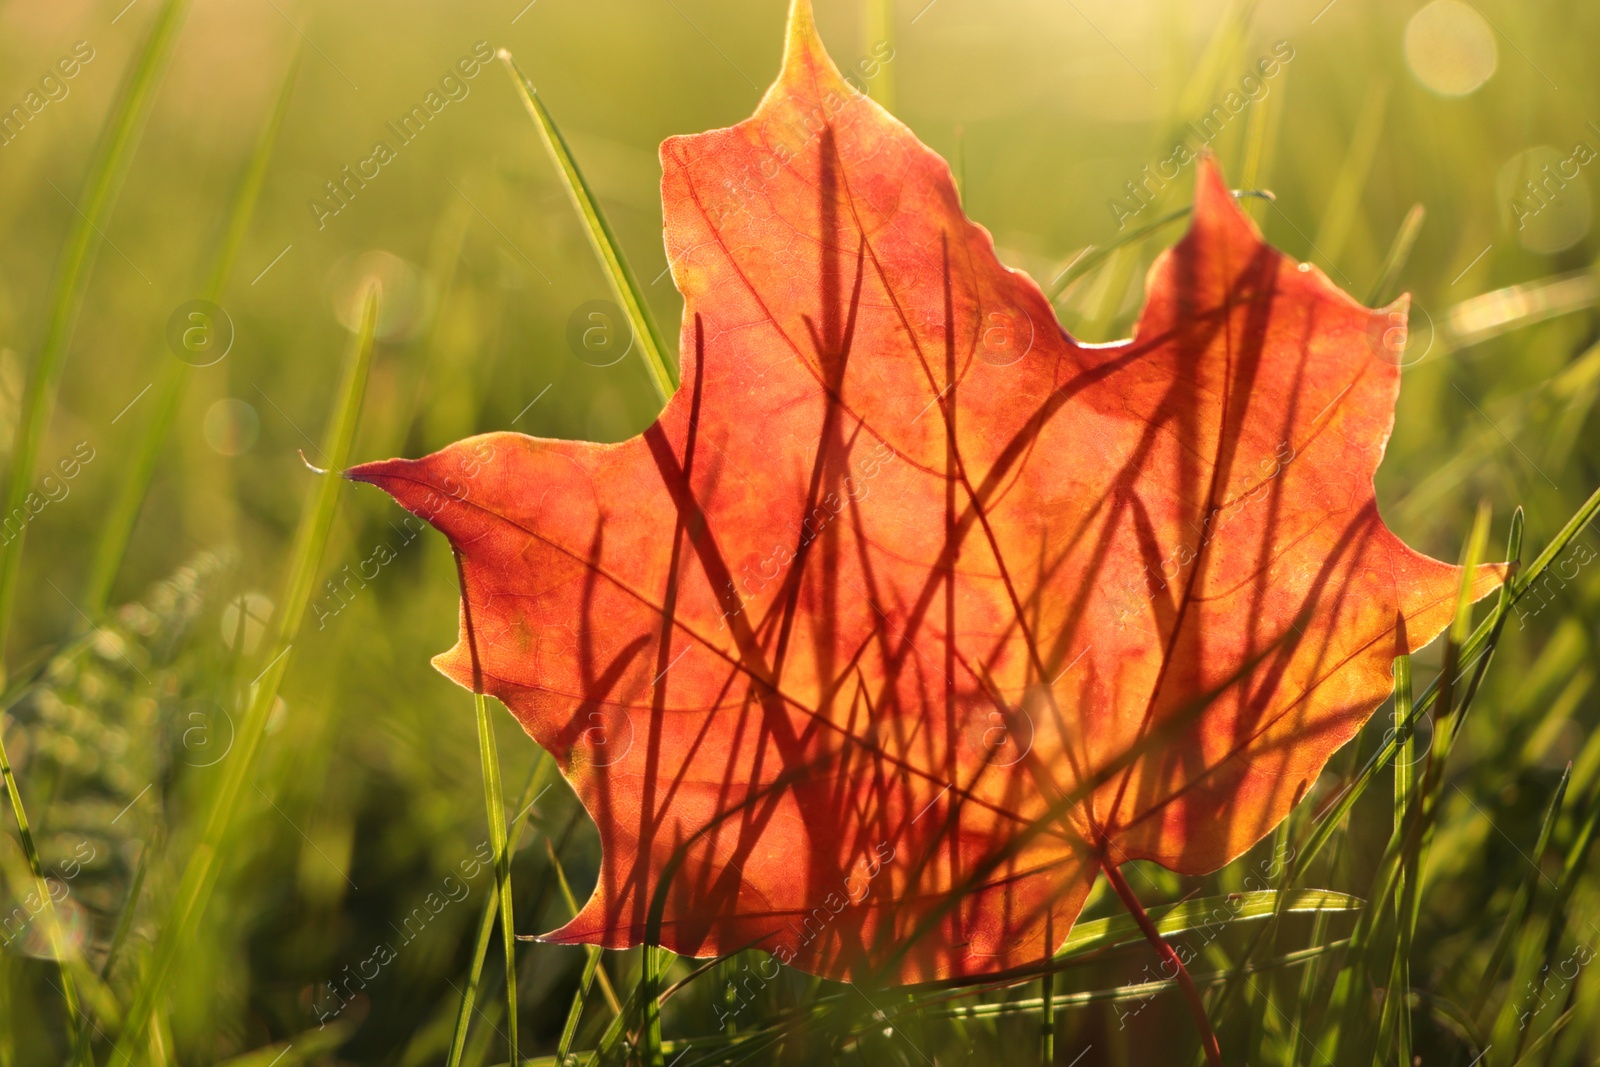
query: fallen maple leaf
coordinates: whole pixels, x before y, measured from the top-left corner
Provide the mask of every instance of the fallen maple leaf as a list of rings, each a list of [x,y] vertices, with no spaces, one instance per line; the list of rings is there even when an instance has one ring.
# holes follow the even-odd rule
[[[901,124],[844,82],[817,40],[806,0],[795,2],[782,75],[748,122],[663,144],[665,231],[674,278],[685,299],[682,387],[643,435],[614,446],[489,433],[416,461],[393,460],[352,469],[445,532],[462,559],[462,640],[435,662],[452,679],[498,697],[560,765],[598,827],[604,851],[597,888],[579,915],[547,939],[627,948],[651,935],[651,900],[660,888],[659,943],[694,957],[759,945],[781,961],[835,979],[887,973],[903,982],[989,973],[1046,959],[1066,936],[1098,872],[1141,857],[1193,875],[1227,864],[1274,828],[1391,690],[1391,659],[1432,641],[1452,617],[1458,569],[1410,551],[1380,521],[1371,482],[1392,426],[1406,305],[1364,310],[1315,269],[1271,250],[1203,158],[1190,232],[1154,265],[1134,340],[1090,347],[1067,337],[1034,281],[999,264],[989,234],[963,216],[948,167]],[[1472,592],[1486,594],[1504,571],[1484,568]]]

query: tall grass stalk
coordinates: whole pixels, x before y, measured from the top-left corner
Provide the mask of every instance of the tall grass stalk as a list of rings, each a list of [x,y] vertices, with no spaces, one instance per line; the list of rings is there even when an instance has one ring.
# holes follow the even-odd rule
[[[0,771],[25,855],[34,881],[34,891],[41,903],[40,915],[43,919],[52,953],[57,963],[62,993],[74,1029],[81,1025],[81,1011],[75,982],[71,971],[68,948],[63,939],[54,897],[47,882],[21,796],[4,743],[6,719],[0,716]]]
[[[135,448],[133,458],[118,483],[117,495],[107,515],[85,585],[82,606],[87,615],[97,619],[106,607],[161,453],[169,436],[193,369],[190,362],[162,353],[163,365],[152,414]],[[216,304],[222,300],[244,242],[286,114],[299,67],[301,51],[295,51],[236,192],[202,299]]]
[[[152,1016],[163,995],[174,964],[190,942],[215,886],[241,792],[253,771],[268,721],[291,655],[292,647],[305,614],[332,526],[370,370],[381,298],[379,286],[374,282],[366,293],[360,327],[351,339],[320,453],[334,466],[320,475],[301,516],[292,547],[282,591],[265,646],[268,658],[249,688],[245,714],[237,730],[234,747],[222,764],[224,775],[211,798],[202,836],[184,865],[176,895],[124,1023],[115,1054],[137,1064]]]
[[[480,921],[465,989],[462,993],[445,1067],[457,1067],[462,1061],[487,951],[500,911],[500,882],[497,874],[496,892],[489,896]],[[544,783],[554,769],[554,760],[541,752],[530,774],[519,803],[518,811],[508,836],[510,853],[514,854],[531,816],[532,811]]]
[[[615,296],[625,311],[651,383],[663,402],[671,396],[678,384],[676,369],[669,362],[665,345],[634,274],[563,136],[532,83],[516,64],[510,53],[503,49],[498,53],[541,133],[545,145],[563,178],[563,182]]]
[[[504,955],[507,1005],[508,1043],[512,1065],[519,1063],[517,978],[516,971],[516,946],[509,847],[499,761],[493,726],[490,720],[486,699],[481,692],[474,692],[474,699],[478,737],[491,842],[496,856],[495,872]]]
[[[189,5],[189,0],[167,0],[154,19],[115,99],[91,162],[84,192],[76,206],[54,284],[44,342],[28,376],[13,444],[3,515],[10,516],[22,505],[30,492],[44,433],[53,413],[60,382],[97,251],[153,105]],[[26,527],[0,548],[0,689],[5,681],[5,655]]]

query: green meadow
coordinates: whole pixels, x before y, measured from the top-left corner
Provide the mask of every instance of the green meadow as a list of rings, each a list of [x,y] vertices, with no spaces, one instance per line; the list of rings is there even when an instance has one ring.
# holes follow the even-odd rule
[[[712,962],[517,940],[564,924],[594,885],[600,852],[594,827],[555,768],[500,705],[475,701],[429,665],[457,636],[458,571],[446,541],[377,492],[334,476],[359,461],[424,454],[480,431],[620,442],[650,425],[662,371],[589,326],[635,334],[617,292],[638,293],[674,367],[682,303],[665,269],[656,149],[664,137],[730,125],[748,116],[779,69],[782,0],[467,0],[449,4],[251,0],[15,0],[0,7],[0,692],[6,799],[0,806],[0,1065],[354,1065],[554,1064],[1199,1064],[1201,1046],[1174,983],[1103,884],[1049,971],[1009,982],[862,991],[770,965],[755,951]],[[1440,559],[1522,560],[1516,579],[1402,668],[1403,684],[1278,832],[1218,874],[1194,879],[1138,863],[1140,895],[1173,943],[1182,943],[1229,1064],[1593,1064],[1600,1046],[1600,860],[1592,853],[1600,807],[1600,534],[1587,527],[1600,501],[1600,233],[1594,200],[1600,153],[1600,6],[1575,0],[1281,0],[816,0],[821,34],[842,70],[952,163],[968,214],[992,232],[1003,259],[1046,286],[1068,331],[1090,342],[1126,337],[1140,309],[1147,266],[1182,233],[1198,151],[1208,146],[1269,240],[1372,306],[1411,293],[1410,324],[1388,340],[1405,367],[1394,433],[1376,484],[1385,521],[1410,544]],[[571,166],[555,156],[500,50],[529,78]]]

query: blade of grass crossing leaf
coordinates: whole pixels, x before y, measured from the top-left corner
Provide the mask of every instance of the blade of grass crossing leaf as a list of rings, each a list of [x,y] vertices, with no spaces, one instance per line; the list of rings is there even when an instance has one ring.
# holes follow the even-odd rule
[[[22,505],[31,489],[38,453],[53,410],[64,365],[88,284],[94,257],[144,128],[189,5],[189,0],[169,0],[157,13],[127,73],[102,130],[85,185],[76,208],[56,276],[45,336],[37,359],[28,375],[13,443],[3,514],[9,515]],[[4,682],[4,657],[26,528],[0,549],[0,682]]]
[[[1350,937],[1350,947],[1333,987],[1323,1039],[1337,1062],[1342,1046],[1349,1048],[1365,1016],[1361,992],[1373,936],[1386,909],[1379,903],[1393,900],[1397,934],[1406,908],[1401,876],[1404,869],[1420,870],[1419,857],[1424,856],[1429,823],[1436,812],[1444,768],[1461,722],[1461,715],[1451,716],[1451,695],[1463,639],[1470,626],[1472,578],[1485,553],[1490,517],[1488,505],[1481,503],[1462,552],[1462,574],[1452,626],[1449,631],[1440,675],[1442,711],[1435,717],[1434,742],[1429,751],[1419,792],[1420,808],[1395,827],[1376,870],[1369,898],[1375,905],[1362,915]],[[1386,1026],[1393,1027],[1393,1018],[1386,1009],[1380,1016],[1376,1049],[1387,1055]],[[1414,713],[1399,719],[1407,736],[1414,727]],[[1389,745],[1398,751],[1399,729]]]
[[[1409,904],[1415,890],[1415,868],[1403,862],[1394,885],[1395,936],[1374,1054],[1374,1065],[1378,1067],[1392,1059],[1397,1063],[1410,1063],[1409,990],[1409,956],[1414,917]],[[1410,721],[1413,708],[1410,656],[1401,656],[1394,661],[1395,705],[1394,716],[1399,747],[1394,764],[1394,801],[1391,840],[1393,847],[1403,840],[1412,815],[1411,804],[1415,792],[1413,766],[1415,743]]]
[[[62,992],[70,1019],[75,1029],[81,1025],[80,1006],[75,984],[71,973],[66,946],[62,942],[60,925],[55,907],[55,899],[46,880],[19,789],[4,745],[5,720],[0,718],[0,769],[20,839],[34,882],[34,892],[43,904],[38,916],[44,920],[50,946],[57,963]]]
[[[571,916],[575,917],[579,912],[579,906],[554,847],[547,837],[546,842],[547,855],[557,880],[559,890]],[[621,1005],[607,974],[602,970],[599,977],[601,989],[611,1011],[615,1014],[621,1014]],[[595,946],[585,946],[598,956],[602,954],[602,950]]]
[[[201,838],[185,863],[171,909],[149,961],[117,1045],[118,1062],[135,1059],[175,963],[197,927],[215,883],[240,795],[254,765],[321,562],[334,520],[343,479],[340,474],[348,460],[364,396],[372,358],[380,297],[379,287],[374,283],[366,295],[361,323],[347,350],[321,452],[334,467],[320,477],[302,512],[292,545],[278,608],[270,624],[265,665],[252,684],[231,754],[219,765],[224,771],[211,799]]]
[[[642,1062],[648,1067],[664,1067],[665,1060],[662,1042],[659,995],[663,987],[663,978],[670,957],[653,940],[647,940],[641,948],[641,972],[639,1001],[642,1013],[640,1031],[642,1045]]]
[[[1057,994],[1056,1003],[1059,1007],[1070,1007],[1110,1001],[1139,1000],[1173,988],[1176,982],[1169,978],[1091,991]],[[947,1009],[940,1013],[952,1017],[979,1018],[1021,1013],[1031,1013],[1041,1009],[1042,1001],[1037,998],[984,1003]],[[1334,943],[1295,951],[1252,966],[1252,972],[1256,973],[1296,966],[1319,957],[1343,943]],[[1226,981],[1232,969],[1195,976],[1196,983],[1210,985],[1219,984]],[[872,1024],[882,1026],[875,1019]]]
[[[193,367],[187,361],[162,353],[163,366],[152,415],[135,448],[134,457],[119,481],[116,498],[106,516],[83,596],[82,608],[89,617],[98,618],[105,608],[163,448],[174,423]],[[236,191],[203,298],[215,304],[221,301],[246,236],[293,90],[301,52],[296,50]]]
[[[489,944],[499,912],[499,891],[488,895],[480,922],[466,985],[458,1010],[446,1063],[448,1067],[460,1067]],[[518,815],[509,835],[513,851],[522,836],[540,792],[539,788],[554,766],[553,762],[541,751],[530,774],[518,806]]]
[[[1396,1059],[1397,1064],[1410,1064],[1412,1060],[1412,1033],[1410,1007],[1410,960],[1420,897],[1418,861],[1414,858],[1402,872],[1402,889],[1396,951],[1390,993],[1385,1005],[1394,1004]],[[1413,774],[1415,743],[1414,732],[1407,728],[1395,767],[1395,826],[1403,825],[1414,793]],[[1400,656],[1395,663],[1397,721],[1410,721],[1413,701],[1410,656]]]
[[[1600,490],[1597,490],[1568,522],[1529,568],[1516,570],[1511,581],[1503,587],[1495,608],[1477,627],[1465,644],[1462,659],[1468,670],[1482,663],[1482,651],[1497,635],[1517,598],[1560,554],[1600,509]],[[1328,805],[1316,822],[1306,844],[1296,852],[1291,885],[1304,875],[1380,770],[1394,758],[1398,748],[1396,738],[1391,736],[1379,748],[1335,801]],[[1414,702],[1411,720],[1404,725],[1414,727],[1416,720],[1430,713],[1439,694],[1440,679],[1436,677]],[[1514,514],[1507,556],[1515,567],[1520,554],[1523,528],[1520,509]]]
[[[1041,979],[1041,1000],[1042,1004],[1040,1026],[1040,1062],[1043,1067],[1047,1067],[1055,1061],[1055,1033],[1054,972],[1045,974]]]
[[[508,51],[503,49],[498,53],[543,136],[544,142],[564,180],[564,184],[580,217],[613,291],[628,317],[649,378],[664,402],[677,388],[676,370],[669,365],[664,344],[639,285],[563,137],[532,83],[517,66]]]
[[[516,944],[507,829],[497,745],[485,698],[481,692],[474,692],[474,701],[481,763],[491,841],[496,857],[495,872],[505,959],[505,977],[507,1004],[508,1041],[511,1064],[519,1063],[517,986],[516,977]]]
[[[1045,287],[1046,296],[1053,303],[1060,298],[1071,285],[1103,265],[1121,248],[1140,241],[1173,223],[1188,217],[1192,212],[1192,207],[1183,207],[1163,214],[1149,222],[1133,228],[1105,246],[1092,246],[1080,253]],[[1273,198],[1269,192],[1255,190],[1234,191],[1235,199],[1253,198],[1269,201]]]
[[[1384,306],[1396,296],[1394,291],[1397,280],[1408,261],[1424,221],[1426,213],[1423,204],[1417,203],[1409,210],[1395,236],[1378,274],[1378,278],[1364,301],[1368,307]]]

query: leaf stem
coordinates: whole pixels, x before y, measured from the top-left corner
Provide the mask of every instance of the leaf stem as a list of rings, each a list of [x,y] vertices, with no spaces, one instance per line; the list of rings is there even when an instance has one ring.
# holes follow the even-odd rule
[[[1102,854],[1101,865],[1108,881],[1159,956],[1176,968],[1175,978],[1181,989],[1200,1035],[1209,1067],[1221,1067],[1222,1063],[1220,1049],[1197,988],[1179,956],[1164,939],[1134,893],[1120,873],[1118,865]]]

